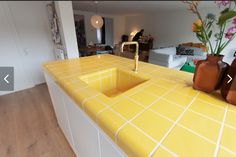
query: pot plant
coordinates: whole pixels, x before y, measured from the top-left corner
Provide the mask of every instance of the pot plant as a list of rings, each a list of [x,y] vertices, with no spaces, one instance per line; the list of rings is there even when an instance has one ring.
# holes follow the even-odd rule
[[[192,25],[192,30],[196,35],[197,39],[206,47],[207,53],[207,60],[202,60],[197,62],[193,80],[193,88],[199,90],[210,93],[215,90],[220,88],[223,76],[228,66],[228,64],[222,61],[223,57],[222,52],[236,36],[236,13],[235,9],[236,5],[236,0],[230,1],[223,0],[221,1],[215,1],[216,7],[218,6],[221,11],[218,18],[217,16],[211,13],[209,13],[203,18],[199,10],[199,5],[200,1],[182,1],[188,5],[190,11],[195,15],[196,15],[197,19]]]

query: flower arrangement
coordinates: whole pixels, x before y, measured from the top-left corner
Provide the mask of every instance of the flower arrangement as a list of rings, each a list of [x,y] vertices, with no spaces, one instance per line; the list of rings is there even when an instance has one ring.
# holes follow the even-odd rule
[[[207,49],[207,52],[211,54],[212,55],[219,56],[222,52],[225,47],[235,38],[236,34],[236,13],[235,9],[236,5],[236,0],[217,0],[219,1],[215,1],[215,2],[219,9],[223,8],[218,18],[215,17],[217,16],[209,12],[205,18],[202,18],[202,16],[199,11],[199,5],[200,1],[183,1],[184,3],[188,5],[190,11],[198,17],[198,18],[192,25],[192,30],[196,35],[198,39],[202,42]],[[213,46],[212,41],[213,40],[209,40],[214,36],[216,42]],[[214,29],[217,24],[218,28],[219,29]]]

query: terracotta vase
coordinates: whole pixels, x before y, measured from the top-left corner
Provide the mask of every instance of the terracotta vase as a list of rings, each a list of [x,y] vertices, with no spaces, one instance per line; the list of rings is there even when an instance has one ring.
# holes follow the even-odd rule
[[[222,61],[223,57],[224,56],[218,56],[208,55],[206,60],[202,60],[197,62],[196,69],[194,74],[193,83],[193,88],[195,89],[209,93],[210,93],[220,88],[222,84],[222,80],[228,67],[228,64]]]
[[[227,72],[225,77],[223,83],[221,90],[221,94],[224,99],[226,99],[226,101],[234,105],[236,105],[236,59],[235,59],[232,64],[228,71]]]

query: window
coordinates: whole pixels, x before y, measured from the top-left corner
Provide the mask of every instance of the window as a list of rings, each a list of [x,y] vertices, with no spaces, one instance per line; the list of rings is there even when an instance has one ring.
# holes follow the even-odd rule
[[[96,29],[97,35],[97,42],[100,43],[102,42],[102,38],[101,29],[99,28]]]

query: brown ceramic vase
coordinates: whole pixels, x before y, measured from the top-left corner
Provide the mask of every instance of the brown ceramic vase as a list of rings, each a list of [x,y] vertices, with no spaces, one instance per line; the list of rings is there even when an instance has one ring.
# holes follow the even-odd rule
[[[236,105],[236,59],[235,59],[232,64],[228,71],[227,72],[225,77],[223,83],[221,90],[221,94],[224,99],[226,99],[226,101],[234,105]]]
[[[197,62],[196,69],[194,74],[193,83],[193,88],[197,90],[203,91],[209,93],[213,92],[215,90],[219,89],[221,86],[223,77],[228,67],[228,64],[222,61],[223,57],[224,56],[218,56],[208,55],[206,60],[202,60]]]

